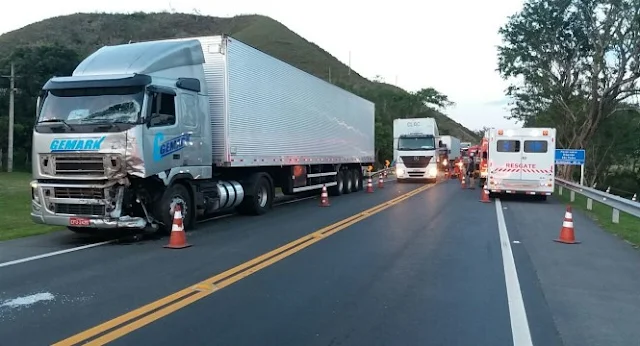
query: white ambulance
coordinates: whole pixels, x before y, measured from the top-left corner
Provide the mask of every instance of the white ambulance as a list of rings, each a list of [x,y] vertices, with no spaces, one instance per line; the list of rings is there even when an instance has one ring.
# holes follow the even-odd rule
[[[538,195],[543,200],[554,192],[554,163],[555,165],[556,133],[556,128],[529,128],[497,129],[493,128],[488,131],[488,173],[487,186],[490,193],[495,194],[505,193],[510,194],[517,194]]]

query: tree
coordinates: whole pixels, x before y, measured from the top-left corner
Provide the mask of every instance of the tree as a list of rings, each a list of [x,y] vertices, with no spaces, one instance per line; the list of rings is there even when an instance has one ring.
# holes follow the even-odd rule
[[[17,48],[7,58],[0,62],[0,72],[14,62],[17,76],[16,85],[17,89],[15,107],[14,145],[15,150],[14,159],[18,166],[26,162],[31,149],[31,138],[35,115],[35,100],[45,82],[53,76],[65,76],[71,74],[80,59],[75,51],[60,45],[53,44],[41,46],[25,46]],[[8,109],[8,97],[0,99],[0,137],[0,146],[6,153],[7,139],[6,123],[3,110]]]
[[[455,103],[449,100],[448,96],[441,93],[434,88],[428,87],[430,88],[424,88],[418,91],[413,94],[419,101],[428,105],[434,106],[440,109],[455,105]]]
[[[637,83],[640,73],[640,1],[634,0],[527,0],[522,11],[510,17],[507,24],[499,30],[504,42],[498,49],[499,71],[504,79],[518,78],[506,91],[514,100],[511,117],[530,125],[543,122],[558,128],[558,146],[568,148],[585,148],[589,140],[593,138],[602,122],[616,114],[625,100],[640,93]]]

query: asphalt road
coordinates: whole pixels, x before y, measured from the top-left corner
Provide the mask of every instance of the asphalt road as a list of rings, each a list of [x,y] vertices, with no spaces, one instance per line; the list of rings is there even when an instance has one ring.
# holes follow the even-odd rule
[[[195,246],[181,250],[163,249],[167,239],[153,239],[130,244],[118,243],[0,268],[0,345],[48,345],[78,334],[77,342],[113,340],[114,345],[487,345],[495,346],[521,344],[529,338],[533,345],[633,345],[640,337],[634,322],[640,321],[640,278],[636,274],[640,256],[627,245],[603,232],[578,213],[574,214],[580,245],[565,245],[552,242],[559,231],[565,209],[554,201],[544,202],[504,201],[485,204],[478,202],[479,190],[463,190],[453,181],[415,192],[421,185],[389,183],[373,194],[358,193],[331,199],[331,207],[320,208],[317,199],[287,204],[262,217],[228,217],[203,224],[187,238]],[[135,310],[162,299],[168,305],[142,310]],[[28,305],[23,297],[32,296],[42,300]],[[49,242],[68,244],[63,240],[42,240],[43,247]],[[248,262],[245,271],[231,269]],[[254,260],[270,251],[272,257]],[[412,197],[397,198],[413,190]],[[290,247],[271,252],[294,241]],[[114,321],[110,329],[101,324]],[[85,331],[97,326],[96,333]]]

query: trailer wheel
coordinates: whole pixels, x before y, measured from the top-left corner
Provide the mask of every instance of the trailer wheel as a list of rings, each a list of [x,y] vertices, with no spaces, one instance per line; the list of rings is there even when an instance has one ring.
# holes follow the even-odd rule
[[[159,227],[158,231],[164,234],[168,234],[171,230],[173,222],[175,206],[180,205],[183,221],[183,226],[185,230],[191,229],[193,218],[191,197],[186,187],[179,183],[175,183],[166,189],[159,201],[155,204],[154,213],[156,218],[164,224]]]
[[[247,191],[252,191],[251,195],[245,195],[244,199],[238,208],[238,210],[241,214],[252,215],[261,215],[266,213],[272,208],[275,192],[269,180],[263,175],[253,181],[254,186],[248,186]]]
[[[329,187],[328,190],[328,194],[331,196],[341,196],[344,190],[344,176],[340,170],[338,170],[336,176],[336,181],[337,185]]]
[[[351,172],[353,184],[352,192],[357,192],[362,190],[362,174],[361,169],[353,169]]]
[[[354,188],[353,189],[354,184],[353,179],[353,172],[350,170],[346,170],[342,173],[344,174],[345,186],[343,191],[346,195],[352,192]]]

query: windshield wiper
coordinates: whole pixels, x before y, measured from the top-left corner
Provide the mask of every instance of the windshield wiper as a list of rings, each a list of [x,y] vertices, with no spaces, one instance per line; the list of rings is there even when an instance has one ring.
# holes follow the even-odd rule
[[[118,131],[122,131],[121,127],[117,124],[127,124],[123,122],[113,122],[111,123],[106,123],[94,124],[96,125],[94,133],[95,132],[102,130],[108,130],[115,127]]]
[[[38,124],[45,123],[60,123],[62,124],[70,130],[72,131],[76,130],[64,120],[62,119],[58,119],[54,118],[52,119],[46,119],[38,122]]]

